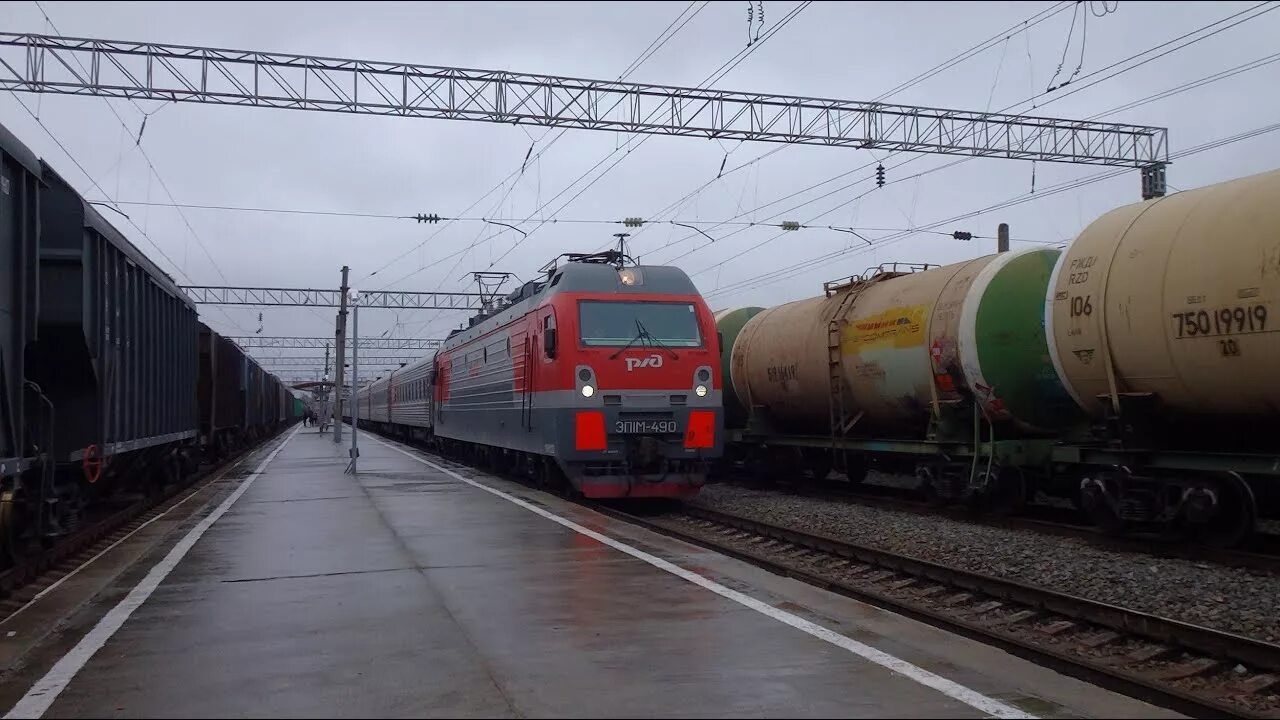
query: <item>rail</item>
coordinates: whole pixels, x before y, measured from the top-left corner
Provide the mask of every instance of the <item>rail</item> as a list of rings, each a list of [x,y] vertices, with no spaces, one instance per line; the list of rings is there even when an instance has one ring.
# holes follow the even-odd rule
[[[1248,673],[1237,680],[1242,683],[1253,677],[1265,684],[1267,674],[1280,670],[1280,646],[1196,625],[908,557],[831,538],[701,508],[687,507],[676,516],[703,525],[702,533],[608,508],[596,509],[635,524],[742,559],[765,568],[1003,648],[1015,654],[1113,690],[1198,717],[1266,717],[1257,710],[1224,697],[1197,691],[1185,681],[1213,672],[1227,662],[1245,665]],[[1105,645],[1127,641],[1136,641],[1144,647],[1123,657],[1130,661],[1122,665],[1108,664],[1088,654]],[[802,569],[793,559],[805,556],[811,568],[815,552],[859,578],[846,583],[825,572]],[[751,545],[743,535],[772,540],[776,553],[760,552],[771,544]],[[1091,640],[1072,645],[1063,638],[1072,634]],[[1002,614],[999,620],[981,618],[994,612]],[[722,530],[729,530],[738,542],[725,538]],[[1033,631],[1027,623],[1038,623],[1042,630]],[[792,561],[769,556],[787,555]],[[1132,669],[1145,664],[1156,668]]]

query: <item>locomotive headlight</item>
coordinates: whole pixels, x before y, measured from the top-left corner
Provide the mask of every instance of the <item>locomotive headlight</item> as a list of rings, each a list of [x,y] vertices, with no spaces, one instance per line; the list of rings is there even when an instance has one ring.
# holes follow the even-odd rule
[[[708,388],[704,385],[698,384],[695,389],[695,393],[700,397],[705,397],[708,392]]]
[[[593,396],[595,390],[593,386],[589,385],[582,385],[581,392],[584,397],[589,398]]]

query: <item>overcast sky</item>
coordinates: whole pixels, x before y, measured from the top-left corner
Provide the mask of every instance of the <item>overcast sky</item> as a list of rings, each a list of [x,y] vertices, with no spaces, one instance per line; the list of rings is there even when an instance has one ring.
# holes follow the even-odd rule
[[[145,111],[152,111],[141,142],[166,186],[181,203],[293,208],[343,212],[458,215],[520,166],[535,140],[535,155],[559,132],[545,127],[120,100],[20,95],[114,201],[169,201],[133,141]],[[689,2],[552,3],[42,3],[63,35],[185,44],[614,79],[685,10]],[[823,147],[789,146],[757,163],[749,162],[778,146],[654,136],[601,177],[596,171],[541,212],[547,216],[591,180],[591,186],[558,214],[561,219],[649,218],[727,169],[744,166],[712,183],[664,220],[762,219],[840,188],[844,189],[774,219],[890,230],[922,226],[1031,193],[1033,165],[1025,161],[978,159],[916,178],[902,179],[957,159]],[[173,262],[164,259],[140,233],[120,221],[121,230],[182,284],[335,287],[344,262],[359,288],[400,290],[464,290],[471,270],[510,270],[526,280],[558,252],[598,249],[618,227],[598,224],[546,224],[490,268],[520,237],[513,231],[476,222],[434,227],[408,221],[187,209],[192,232],[174,208],[132,206],[125,209]],[[715,85],[722,89],[867,100],[1056,3],[816,3],[804,10]],[[1059,81],[1081,67],[1078,78],[1256,4],[1215,2],[1128,3],[1088,3],[1066,11],[887,101],[971,110],[1003,109],[1045,90],[1065,54]],[[647,263],[674,263],[688,270],[713,307],[774,304],[819,294],[822,281],[893,261],[949,263],[992,252],[994,240],[961,242],[938,235],[914,234],[858,252],[856,237],[827,230],[803,230],[767,243],[777,229],[704,228],[718,241],[664,224],[636,233],[631,251]],[[1280,13],[1274,11],[1036,110],[1037,115],[1083,118],[1276,52]],[[1171,152],[1280,121],[1280,62],[1103,119],[1168,127]],[[638,82],[694,86],[747,45],[747,2],[694,3],[695,16],[628,78]],[[1070,239],[1100,213],[1141,198],[1137,170],[1119,177],[939,227],[993,236],[998,222],[1010,222],[1013,237],[1048,242]],[[572,129],[510,183],[466,214],[525,219],[629,139],[616,133]],[[1183,190],[1276,168],[1279,131],[1178,160],[1169,168],[1169,184]],[[94,200],[104,198],[8,92],[1,95],[0,121]],[[368,310],[361,319],[361,335],[439,337],[466,319],[458,312]],[[334,318],[329,310],[265,308],[262,335],[332,335]],[[205,322],[231,336],[257,331],[259,308],[200,309]],[[2,27],[13,32],[54,32],[33,1],[0,4]],[[888,168],[888,186],[851,201],[874,187],[873,170],[863,170],[754,213],[752,209],[880,159]],[[1036,189],[1098,173],[1098,167],[1037,163]],[[770,283],[746,282],[767,272],[849,247],[851,251]],[[798,4],[765,0],[765,32]],[[425,240],[422,248],[367,276]],[[314,353],[256,350],[259,356]],[[131,129],[121,128],[108,101]],[[471,252],[437,260],[474,244]],[[888,230],[863,232],[874,241]]]

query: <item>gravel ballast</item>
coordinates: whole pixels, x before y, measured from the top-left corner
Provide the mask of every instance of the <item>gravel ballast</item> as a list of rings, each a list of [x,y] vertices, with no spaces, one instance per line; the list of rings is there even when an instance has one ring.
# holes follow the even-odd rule
[[[835,501],[715,484],[704,487],[693,505],[813,533],[970,571],[1015,581],[1275,643],[1280,641],[1280,615],[1276,611],[1280,590],[1280,577],[1205,563],[1106,550],[1081,539],[1050,536],[1031,531],[985,526],[938,517]]]

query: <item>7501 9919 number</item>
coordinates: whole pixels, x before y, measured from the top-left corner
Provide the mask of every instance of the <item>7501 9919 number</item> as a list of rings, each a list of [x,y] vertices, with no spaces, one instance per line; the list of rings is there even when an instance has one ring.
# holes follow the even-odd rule
[[[1178,312],[1172,314],[1175,336],[1179,338],[1257,333],[1266,331],[1268,315],[1266,306],[1260,305],[1226,307],[1221,309]]]

